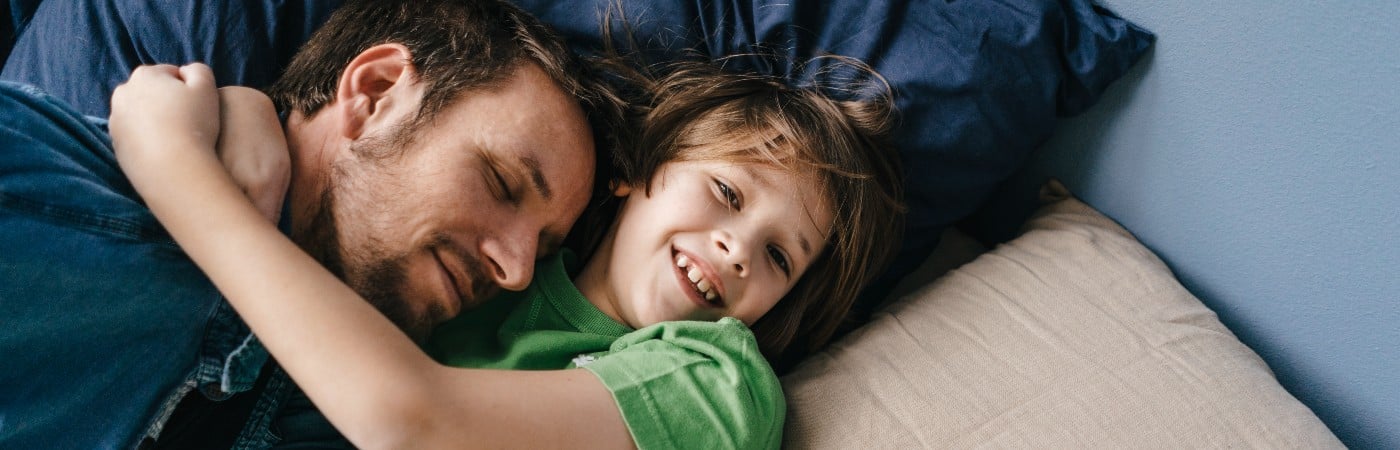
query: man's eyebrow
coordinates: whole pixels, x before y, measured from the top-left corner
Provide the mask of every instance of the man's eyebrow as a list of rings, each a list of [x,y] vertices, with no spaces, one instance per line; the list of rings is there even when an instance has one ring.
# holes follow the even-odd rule
[[[535,158],[531,156],[525,156],[520,159],[527,170],[534,189],[547,201],[552,199],[552,191],[540,168],[540,162]]]

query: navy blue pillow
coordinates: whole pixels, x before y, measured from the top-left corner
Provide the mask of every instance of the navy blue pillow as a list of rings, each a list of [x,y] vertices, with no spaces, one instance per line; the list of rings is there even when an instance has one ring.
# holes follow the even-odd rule
[[[32,15],[33,10],[37,7],[39,0],[2,0],[0,4],[0,68],[3,68],[5,60],[7,60],[18,31],[23,28],[25,24]]]
[[[342,2],[338,0],[200,0],[178,1],[112,0],[12,0],[17,13],[29,14],[27,22],[20,23],[12,51],[0,74],[0,79],[36,85],[85,114],[101,117],[108,116],[111,92],[126,79],[134,68],[143,64],[205,62],[213,68],[217,82],[221,85],[270,86],[301,44]]]
[[[744,57],[728,67],[788,76],[798,85],[810,84],[813,71],[799,71],[791,63],[815,55],[836,54],[857,58],[870,64],[893,85],[902,117],[894,136],[907,173],[909,213],[904,245],[888,273],[867,292],[866,299],[879,300],[897,280],[917,266],[935,246],[942,229],[972,213],[1050,134],[1058,116],[1075,114],[1091,106],[1103,90],[1129,68],[1155,40],[1151,33],[1086,0],[1002,0],[998,1],[906,0],[788,0],[780,2],[681,0],[628,1],[602,0],[516,0],[584,49],[599,47],[602,11],[620,3],[639,43],[661,55],[690,48],[713,57],[752,53],[759,47],[782,58]],[[105,116],[110,91],[139,63],[205,61],[213,66],[220,83],[267,86],[295,49],[339,2],[290,0],[169,2],[99,1],[76,6],[60,0],[44,0],[18,38],[1,78],[33,83],[93,115]]]

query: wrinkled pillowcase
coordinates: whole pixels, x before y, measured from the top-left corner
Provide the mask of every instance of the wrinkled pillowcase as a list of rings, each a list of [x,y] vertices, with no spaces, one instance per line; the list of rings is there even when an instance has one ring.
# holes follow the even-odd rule
[[[1024,234],[886,307],[867,325],[810,358],[782,380],[789,404],[784,447],[799,448],[1262,448],[1342,448],[1342,444],[1314,414],[1279,385],[1267,365],[1219,322],[1215,314],[1183,288],[1159,259],[1114,222],[1059,190],[1027,225]]]

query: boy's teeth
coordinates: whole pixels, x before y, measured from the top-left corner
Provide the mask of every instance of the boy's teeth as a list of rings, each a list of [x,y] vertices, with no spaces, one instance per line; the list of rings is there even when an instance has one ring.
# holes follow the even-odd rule
[[[675,260],[675,265],[680,268],[685,270],[687,278],[693,283],[695,288],[704,296],[707,301],[713,301],[719,296],[712,290],[713,286],[709,280],[703,279],[703,272],[697,267],[689,267],[691,262],[687,256],[683,255],[678,255]]]

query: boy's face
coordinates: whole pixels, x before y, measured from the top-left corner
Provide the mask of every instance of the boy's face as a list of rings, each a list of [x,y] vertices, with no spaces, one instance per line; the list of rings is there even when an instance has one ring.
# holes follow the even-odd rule
[[[795,284],[824,248],[833,219],[829,208],[820,197],[816,179],[764,164],[738,164],[721,161],[688,161],[663,164],[649,190],[621,188],[618,193],[629,195],[618,215],[616,227],[579,280],[580,290],[602,310],[636,328],[671,320],[714,320],[731,316],[751,325],[771,309]],[[601,275],[589,280],[589,274]]]

